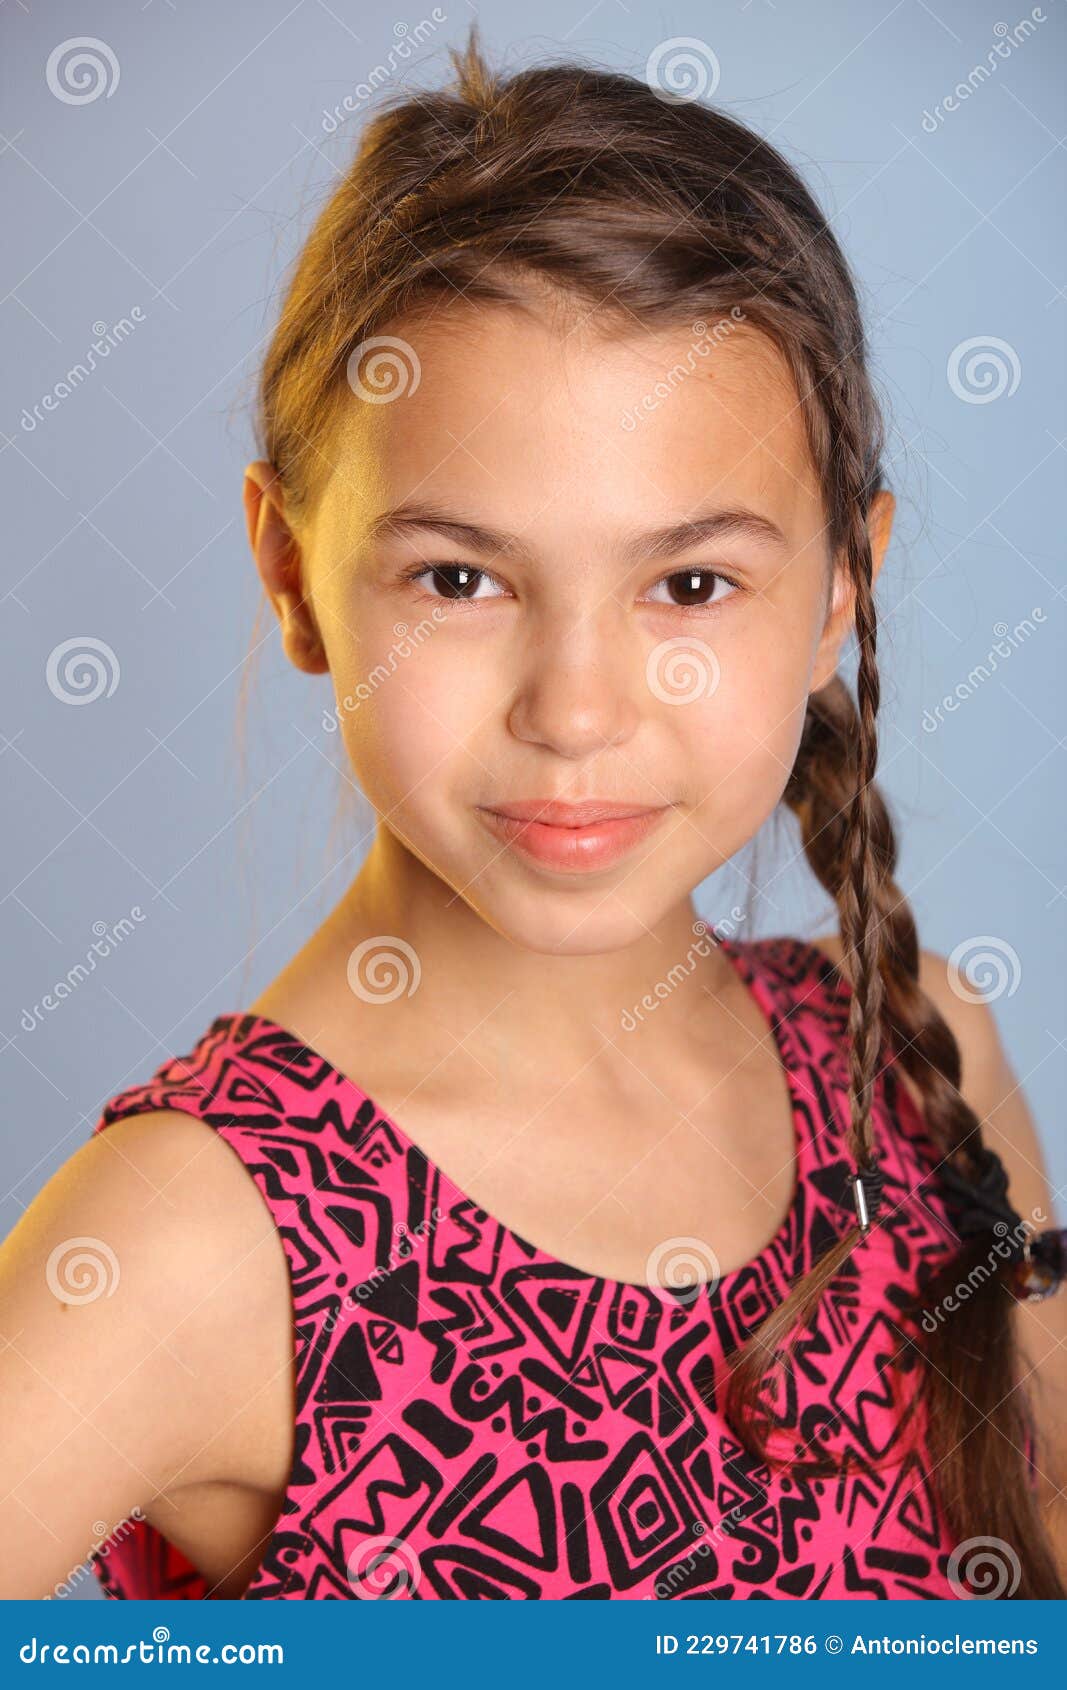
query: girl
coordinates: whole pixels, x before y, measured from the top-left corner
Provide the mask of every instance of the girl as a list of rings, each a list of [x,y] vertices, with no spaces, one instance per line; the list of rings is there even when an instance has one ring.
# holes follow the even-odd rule
[[[784,1599],[1063,1595],[1063,1529],[1054,1510],[1063,1421],[1064,1298],[1038,1302],[1064,1271],[1036,1135],[987,1008],[955,993],[944,958],[919,950],[875,773],[879,692],[873,593],[893,521],[855,291],[835,238],[795,173],[768,144],[724,115],[628,78],[566,65],[495,78],[471,36],[449,92],[402,99],[374,119],[302,252],[261,377],[261,452],[244,485],[249,538],[290,661],[333,688],[326,717],[379,821],[363,865],[337,909],[254,1003],[218,1014],[191,1048],[108,1101],[94,1134],[40,1195],[7,1244],[3,1276],[6,1595],[56,1591],[88,1547],[111,1597]],[[782,803],[840,920],[840,935],[746,939],[697,919],[692,890],[738,853]],[[855,702],[837,666],[851,630],[859,646]]]

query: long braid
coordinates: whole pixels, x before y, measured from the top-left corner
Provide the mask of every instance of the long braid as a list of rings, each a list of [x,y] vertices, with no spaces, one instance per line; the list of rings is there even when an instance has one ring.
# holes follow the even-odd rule
[[[858,1041],[854,1032],[863,990],[862,947],[856,931],[865,923],[878,942],[880,1018],[891,1052],[920,1089],[925,1129],[938,1158],[950,1158],[968,1173],[982,1144],[981,1122],[959,1093],[960,1053],[956,1039],[934,1002],[919,984],[919,942],[913,914],[894,877],[898,849],[888,809],[872,779],[873,759],[863,742],[874,731],[873,711],[858,711],[843,680],[836,677],[811,698],[799,755],[784,796],[799,821],[803,847],[813,872],[838,905],[850,991],[849,1026],[852,1045],[850,1100],[863,1095],[864,1077],[856,1074],[856,1049],[864,1049],[873,1083],[881,1041]],[[960,1541],[981,1534],[1027,1548],[1017,1597],[1062,1598],[1065,1593],[1033,1493],[1027,1484],[1009,1487],[1001,1483],[1004,1458],[1025,1452],[1034,1430],[1020,1373],[1011,1296],[1003,1280],[1008,1267],[998,1259],[990,1272],[988,1240],[965,1243],[928,1281],[901,1328],[897,1361],[910,1375],[916,1371],[924,1400],[926,1445],[946,1517]],[[742,1352],[738,1372],[738,1405],[745,1395],[745,1372],[765,1369],[768,1346],[776,1349],[791,1329],[808,1322],[817,1303],[805,1290],[794,1317],[779,1310],[773,1335],[760,1328],[751,1364]],[[918,1340],[922,1310],[936,1305],[970,1275],[977,1286],[969,1298],[966,1335],[940,1321]],[[821,1291],[843,1265],[857,1239],[853,1228],[815,1267]],[[866,872],[840,873],[861,825],[865,832]],[[870,1153],[867,1121],[858,1126],[853,1115],[850,1149],[858,1161]],[[861,580],[855,609],[858,629],[874,614]],[[978,1406],[984,1397],[998,1405],[995,1419]],[[766,1447],[758,1433],[748,1446],[762,1454]],[[828,1462],[813,1462],[811,1471],[828,1471]],[[860,635],[861,670],[866,645]]]
[[[895,880],[896,846],[886,807],[875,785],[879,689],[868,516],[878,481],[882,421],[867,371],[859,299],[833,231],[796,172],[762,137],[699,100],[667,105],[640,79],[572,64],[538,66],[506,78],[491,71],[476,48],[474,28],[467,52],[452,55],[457,77],[449,90],[396,95],[395,109],[376,112],[300,255],[261,374],[257,425],[263,454],[276,467],[290,511],[311,511],[330,460],[331,433],[350,393],[345,373],[352,350],[424,299],[492,304],[513,299],[517,275],[535,276],[583,305],[616,307],[634,322],[728,321],[735,309],[778,350],[793,374],[821,490],[833,557],[844,557],[853,591],[858,660],[855,701],[839,677],[813,693],[785,800],[799,818],[806,858],[837,906],[851,996],[848,1010],[850,1153],[859,1169],[872,1157],[872,1107],[885,1041],[920,1091],[927,1132],[937,1154],[966,1170],[981,1141],[980,1123],[959,1095],[960,1053],[950,1029],[919,985],[919,945],[913,917]],[[928,1343],[902,1331],[899,1375],[917,1384],[908,1401],[925,1406],[936,1489],[959,1538],[996,1533],[1014,1546],[1023,1567],[1019,1596],[1064,1595],[1030,1489],[1025,1455],[1029,1425],[1019,1384],[1011,1299],[1000,1275],[987,1273],[960,1320],[941,1323]],[[763,1374],[787,1354],[792,1336],[818,1320],[821,1297],[837,1272],[859,1270],[849,1259],[863,1232],[853,1225],[833,1242],[735,1356],[726,1404],[738,1436],[757,1449],[767,1447]],[[984,1254],[981,1239],[953,1254],[922,1293],[935,1302]]]

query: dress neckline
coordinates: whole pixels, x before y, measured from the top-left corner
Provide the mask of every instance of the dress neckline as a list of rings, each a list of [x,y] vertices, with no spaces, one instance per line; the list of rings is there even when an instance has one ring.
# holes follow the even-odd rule
[[[534,1267],[558,1271],[561,1277],[601,1287],[610,1297],[630,1293],[656,1297],[668,1307],[693,1312],[717,1301],[745,1276],[760,1276],[761,1269],[773,1260],[794,1259],[802,1238],[806,1178],[811,1166],[811,1133],[807,1130],[808,1100],[800,1088],[797,1065],[805,1059],[775,985],[751,955],[754,946],[775,941],[732,941],[716,935],[716,943],[732,963],[763,1016],[786,1086],[793,1132],[793,1185],[789,1203],[779,1227],[754,1256],[714,1278],[705,1278],[677,1293],[668,1287],[597,1274],[570,1263],[526,1238],[486,1209],[451,1178],[445,1169],[361,1086],[290,1029],[270,1017],[252,1011],[223,1013],[214,1019],[209,1034],[223,1033],[240,1062],[242,1046],[256,1042],[265,1034],[278,1036],[294,1053],[280,1064],[275,1053],[268,1065],[283,1074],[297,1067],[300,1055],[311,1059],[322,1076],[333,1080],[337,1092],[352,1098],[357,1110],[369,1108],[374,1114],[370,1130],[383,1125],[401,1147],[420,1158],[427,1171],[427,1188],[435,1182],[446,1195],[448,1209],[465,1204],[480,1222],[499,1229],[502,1238],[513,1242]],[[833,991],[840,976],[829,958],[814,945],[805,947],[832,972],[822,982]],[[265,1064],[264,1052],[255,1052],[256,1067]],[[679,1243],[702,1241],[679,1239]]]

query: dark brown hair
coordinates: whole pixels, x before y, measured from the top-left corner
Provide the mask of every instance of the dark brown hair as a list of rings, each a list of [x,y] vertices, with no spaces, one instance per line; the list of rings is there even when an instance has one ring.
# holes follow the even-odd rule
[[[860,308],[848,267],[829,225],[794,169],[761,137],[703,102],[666,100],[638,78],[572,63],[538,66],[504,77],[488,68],[473,29],[463,52],[450,51],[456,80],[447,90],[394,95],[364,126],[354,159],[326,203],[298,259],[260,377],[259,448],[278,475],[288,514],[298,519],[328,472],[330,431],[337,409],[351,394],[345,375],[352,350],[405,314],[440,299],[520,303],[524,287],[547,287],[581,308],[617,310],[635,325],[723,318],[735,307],[772,342],[791,372],[822,491],[829,555],[844,562],[853,589],[857,666],[855,696],[839,674],[810,698],[799,752],[785,790],[810,866],[838,909],[848,991],[850,1150],[858,1166],[870,1161],[872,1104],[884,1048],[916,1082],[935,1155],[969,1172],[981,1125],[960,1094],[960,1053],[948,1025],[921,986],[915,921],[895,878],[896,842],[885,803],[875,784],[879,691],[868,513],[882,482],[883,425],[870,378]],[[965,1312],[925,1339],[902,1328],[898,1365],[920,1379],[924,1431],[939,1494],[956,1541],[980,1535],[1004,1538],[1023,1566],[1016,1597],[1064,1596],[1022,1454],[1032,1426],[1015,1347],[1012,1300],[1001,1268],[982,1274]],[[768,1455],[767,1365],[791,1366],[791,1339],[814,1319],[825,1287],[848,1263],[861,1233],[850,1225],[735,1355],[726,1406],[738,1435],[755,1455]],[[931,1307],[989,1254],[980,1238],[948,1256],[923,1290]]]

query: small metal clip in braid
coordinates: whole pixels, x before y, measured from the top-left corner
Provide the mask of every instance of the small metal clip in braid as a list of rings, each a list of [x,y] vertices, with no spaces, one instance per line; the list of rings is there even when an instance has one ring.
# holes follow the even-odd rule
[[[884,1176],[875,1160],[873,1160],[848,1177],[848,1182],[851,1186],[858,1223],[863,1237],[868,1234],[872,1223],[877,1219],[881,1204],[884,1186]]]

